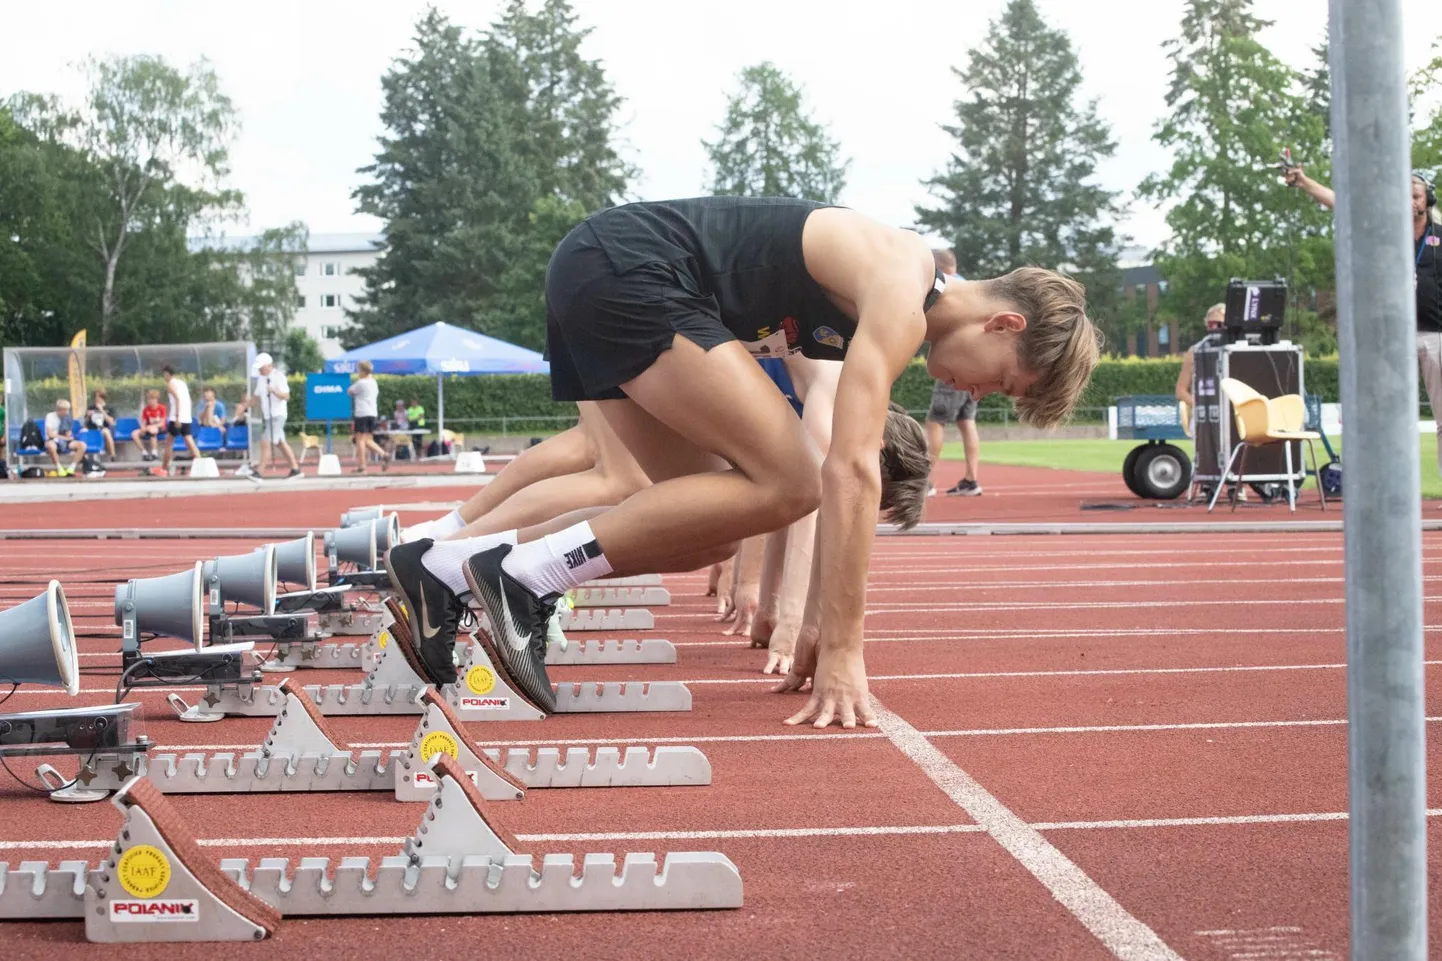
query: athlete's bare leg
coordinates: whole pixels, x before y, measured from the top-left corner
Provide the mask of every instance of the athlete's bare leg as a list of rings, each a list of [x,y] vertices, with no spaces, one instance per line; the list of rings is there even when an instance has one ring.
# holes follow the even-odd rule
[[[610,424],[654,484],[592,520],[590,527],[615,576],[696,569],[676,566],[678,556],[708,556],[712,562],[731,555],[735,541],[778,529],[814,510],[820,500],[820,455],[788,404],[741,344],[731,341],[707,351],[678,335],[671,349],[663,353],[644,373],[622,386],[630,399],[599,402]]]
[[[498,533],[538,525],[558,515],[590,507],[613,506],[650,484],[649,480],[617,437],[593,401],[579,404],[581,417],[580,429],[593,456],[589,469],[547,477],[525,487],[447,539],[457,539]]]

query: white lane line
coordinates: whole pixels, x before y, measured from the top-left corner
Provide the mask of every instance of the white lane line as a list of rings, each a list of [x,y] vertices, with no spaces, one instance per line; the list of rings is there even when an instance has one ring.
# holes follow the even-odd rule
[[[1159,675],[1328,670],[1346,669],[1346,663],[1321,664],[1306,664],[1206,666],[1167,668],[1134,668],[1081,670],[964,672],[884,675],[871,675],[870,681],[959,680],[980,679]],[[776,684],[780,679],[774,675],[757,677],[681,679],[680,683],[691,685],[731,685]],[[130,692],[133,697],[162,696],[169,693],[205,691],[202,687],[135,688]],[[53,691],[43,689],[33,690],[22,688],[15,691],[13,696],[55,696]],[[80,689],[79,694],[114,694],[114,687]],[[1426,660],[1424,666],[1442,665],[1442,660]],[[644,684],[649,682],[637,680],[628,683]]]
[[[749,830],[622,832],[551,834],[517,834],[519,840],[584,842],[689,839],[805,838],[958,834],[980,833],[989,829],[981,822],[963,824],[788,828],[761,828]],[[1347,812],[1317,812],[1205,817],[1023,823],[1021,827],[1035,831],[1164,829],[1172,827],[1287,824],[1348,821]],[[198,840],[201,847],[364,846],[399,845],[406,839],[399,837],[302,837],[294,838],[219,838]],[[78,850],[110,847],[114,838],[94,840],[52,839],[0,841],[0,850]],[[1442,809],[1428,809],[1428,818],[1442,816]]]
[[[976,738],[998,736],[1210,730],[1240,730],[1260,728],[1302,728],[1339,727],[1347,725],[1347,718],[1331,719],[1197,722],[1118,725],[1091,725],[992,729],[988,728],[923,731],[926,738]],[[840,740],[884,738],[885,734],[869,731],[824,734],[810,733],[684,737],[679,736],[624,738],[497,740],[478,738],[476,742],[485,747],[531,747],[613,745],[636,745],[769,742],[814,740],[823,743]],[[152,753],[208,752],[259,750],[255,744],[194,744],[158,745],[152,748]],[[401,749],[409,747],[410,741],[374,742],[347,742],[355,749]],[[1442,716],[1430,716],[1425,719],[1428,723],[1442,723]]]
[[[1039,833],[1010,810],[922,735],[918,730],[879,702],[875,703],[882,732],[945,793],[1043,885],[1081,923],[1121,961],[1183,961],[1152,929],[1126,911],[1118,902]]]

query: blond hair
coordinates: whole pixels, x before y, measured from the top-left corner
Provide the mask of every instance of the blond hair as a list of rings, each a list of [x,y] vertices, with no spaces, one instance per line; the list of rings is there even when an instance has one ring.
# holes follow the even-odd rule
[[[372,373],[373,369],[372,363],[368,360],[362,359],[357,364],[357,370],[360,374],[365,375]]]
[[[989,282],[990,293],[1014,307],[1027,321],[1017,352],[1023,368],[1038,375],[1036,381],[1026,394],[1015,401],[1020,421],[1036,427],[1054,427],[1069,418],[1089,381],[1101,353],[1102,335],[1086,314],[1085,288],[1078,282],[1053,271],[1025,266]]]
[[[882,487],[880,505],[883,520],[900,525],[904,531],[913,527],[921,520],[929,485],[930,463],[925,434],[920,424],[900,405],[890,402],[884,429],[881,462]]]

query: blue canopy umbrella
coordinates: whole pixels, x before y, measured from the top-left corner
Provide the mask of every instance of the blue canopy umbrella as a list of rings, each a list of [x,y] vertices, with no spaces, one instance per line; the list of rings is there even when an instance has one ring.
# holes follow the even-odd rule
[[[354,349],[325,362],[325,371],[333,373],[353,373],[359,360],[370,360],[375,374],[436,374],[438,383],[438,436],[444,428],[444,375],[449,374],[472,375],[489,374],[549,373],[549,365],[539,353],[461,327],[440,322]]]

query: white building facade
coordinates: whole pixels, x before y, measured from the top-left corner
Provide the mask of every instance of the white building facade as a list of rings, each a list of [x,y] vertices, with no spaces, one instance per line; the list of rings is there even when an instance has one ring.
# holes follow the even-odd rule
[[[299,301],[295,316],[295,325],[304,329],[320,346],[323,356],[328,359],[343,353],[339,340],[340,330],[346,323],[346,310],[355,308],[357,299],[364,293],[364,283],[357,270],[374,264],[383,250],[384,239],[381,234],[311,234],[305,255],[295,262],[295,277]]]

